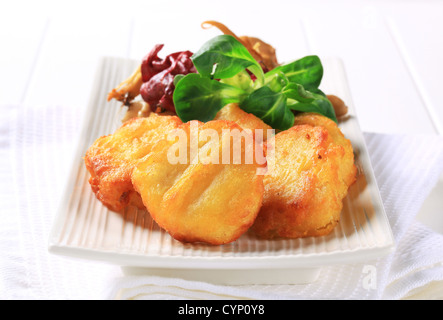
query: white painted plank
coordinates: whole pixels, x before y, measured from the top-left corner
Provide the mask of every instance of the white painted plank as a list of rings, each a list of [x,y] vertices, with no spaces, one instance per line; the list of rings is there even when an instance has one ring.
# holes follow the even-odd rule
[[[130,20],[108,18],[103,16],[99,19],[92,17],[83,17],[79,21],[79,17],[60,17],[51,18],[46,36],[42,44],[39,58],[25,98],[25,104],[34,106],[45,105],[64,105],[80,109],[86,105],[90,94],[93,77],[97,67],[98,59],[102,56],[117,56],[126,57],[130,36]]]
[[[40,45],[44,37],[47,25],[47,19],[36,16],[26,18],[26,23],[14,16],[4,14],[0,19],[0,41],[1,45],[0,60],[0,104],[17,104],[21,103],[26,91],[29,79],[34,68],[35,61],[38,56]]]
[[[337,56],[342,58],[346,67],[349,81],[361,127],[365,131],[389,133],[435,133],[435,129],[407,68],[385,22],[385,17],[374,7],[355,8],[350,15],[348,11],[331,9],[312,11],[304,20],[312,52],[324,56]]]
[[[177,51],[186,50],[197,51],[204,42],[222,33],[215,28],[204,30],[199,26],[204,20],[215,20],[223,23],[239,36],[246,35],[260,38],[275,47],[279,61],[287,61],[296,59],[308,53],[302,30],[300,20],[302,16],[301,11],[289,13],[281,12],[279,8],[259,1],[252,6],[245,3],[237,3],[233,1],[227,1],[218,6],[211,2],[196,1],[200,4],[192,6],[188,2],[165,8],[161,5],[150,8],[149,4],[141,5],[138,12],[134,17],[134,31],[131,46],[130,56],[135,59],[139,59],[148,53],[156,43],[165,43],[164,54]],[[143,12],[149,11],[149,19],[143,18]]]
[[[439,133],[443,135],[443,97],[442,93],[443,55],[443,2],[435,2],[419,5],[402,7],[394,13],[390,12],[388,21],[394,37],[394,40],[397,44],[409,71],[419,92],[433,122],[434,126]]]

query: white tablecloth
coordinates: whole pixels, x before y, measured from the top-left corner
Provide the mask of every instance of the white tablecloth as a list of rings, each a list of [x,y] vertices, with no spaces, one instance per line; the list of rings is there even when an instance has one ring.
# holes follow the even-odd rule
[[[0,110],[0,202],[0,299],[166,299],[193,298],[214,299],[234,298],[279,299],[378,299],[421,298],[443,298],[443,236],[417,222],[414,218],[443,170],[443,137],[435,135],[392,135],[365,133],[365,137],[381,193],[397,245],[394,253],[377,261],[370,261],[362,265],[343,265],[323,268],[317,281],[308,285],[222,286],[170,278],[124,276],[118,266],[51,255],[47,250],[47,241],[70,162],[75,147],[74,143],[79,134],[81,114],[76,110],[60,106],[39,106],[1,105]],[[376,285],[369,287],[362,285],[365,275],[363,271],[365,264],[376,268]]]

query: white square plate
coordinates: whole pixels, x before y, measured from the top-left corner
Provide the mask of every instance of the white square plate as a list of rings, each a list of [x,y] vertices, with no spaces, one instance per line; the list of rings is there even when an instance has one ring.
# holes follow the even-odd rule
[[[200,244],[184,244],[175,240],[157,226],[146,211],[129,209],[122,215],[108,210],[97,200],[88,183],[89,174],[84,166],[83,157],[87,149],[98,137],[112,133],[120,126],[123,114],[119,103],[106,101],[107,93],[134,71],[139,62],[118,58],[107,57],[102,59],[98,69],[79,144],[49,240],[49,251],[53,253],[109,262],[123,266],[128,273],[140,272],[159,275],[175,276],[227,284],[302,283],[315,281],[321,267],[333,264],[359,263],[377,258],[390,252],[394,246],[393,236],[383,206],[373,172],[363,136],[358,124],[342,62],[338,59],[326,59],[323,63],[325,72],[321,87],[324,92],[341,97],[349,107],[349,118],[339,124],[342,131],[351,141],[355,151],[358,174],[356,183],[352,185],[345,200],[340,222],[330,235],[316,238],[269,240],[260,240],[247,233],[235,242],[220,246],[212,246]]]

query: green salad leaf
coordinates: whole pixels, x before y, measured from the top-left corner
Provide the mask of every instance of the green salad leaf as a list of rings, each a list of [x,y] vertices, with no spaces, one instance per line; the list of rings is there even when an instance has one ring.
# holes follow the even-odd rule
[[[266,123],[270,125],[275,129],[281,130],[285,130],[293,126],[294,122],[294,115],[287,106],[287,97],[281,92],[275,92],[268,87],[264,86],[256,90],[245,99],[241,105],[241,108],[245,111],[253,114],[264,121]]]
[[[220,82],[234,86],[240,88],[245,91],[251,93],[254,89],[254,83],[250,76],[246,70],[243,70],[237,74],[233,77],[224,79],[221,79]]]
[[[202,75],[214,79],[223,79],[233,77],[240,72],[247,69],[255,75],[260,84],[264,82],[264,74],[260,65],[252,56],[243,44],[234,37],[230,35],[220,35],[206,42],[191,58],[197,71]]]
[[[316,56],[308,56],[287,64],[279,66],[264,74],[259,64],[239,41],[230,35],[221,35],[210,40],[197,52],[191,57],[198,74],[177,75],[174,80],[175,89],[173,99],[177,114],[182,121],[199,120],[204,122],[213,120],[219,110],[229,103],[238,103],[243,110],[256,116],[275,129],[285,130],[293,126],[294,120],[294,112],[316,112],[337,121],[332,105],[323,92],[318,88],[321,82],[323,74],[323,69],[320,59]],[[255,75],[256,79],[254,82],[248,72]]]
[[[337,123],[337,120],[334,109],[330,101],[324,95],[307,91],[300,84],[290,83],[283,91],[288,99],[287,104],[288,108],[295,111],[302,112],[313,112],[321,114],[331,119]]]
[[[314,90],[318,88],[321,82],[323,75],[323,68],[320,60],[318,56],[306,56],[306,57],[284,65],[279,66],[270,71],[266,73],[265,78],[265,84],[269,82],[275,75],[279,73],[283,73],[290,82],[301,84],[306,90]]]
[[[181,78],[177,84],[173,96],[174,105],[176,106],[176,112],[178,116],[183,122],[187,122],[191,120],[198,120],[204,122],[213,120],[219,110],[229,103],[239,103],[247,93],[241,89],[236,87],[203,77],[199,74],[191,73]]]

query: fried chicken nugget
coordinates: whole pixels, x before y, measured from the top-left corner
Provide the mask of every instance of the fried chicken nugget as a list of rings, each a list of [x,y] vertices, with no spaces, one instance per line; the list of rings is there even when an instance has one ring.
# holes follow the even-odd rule
[[[264,191],[262,175],[257,175],[257,168],[262,167],[254,159],[250,162],[245,161],[248,150],[247,143],[238,144],[236,148],[230,133],[243,133],[243,129],[234,122],[215,120],[204,124],[198,121],[190,121],[171,133],[177,132],[178,140],[173,137],[158,143],[151,154],[138,164],[132,175],[132,181],[135,188],[140,194],[144,203],[154,220],[175,239],[184,242],[200,242],[216,245],[226,244],[239,238],[253,223],[261,206]],[[241,152],[242,159],[238,165],[234,161],[235,152]],[[223,159],[223,153],[229,150],[229,157]],[[191,145],[197,146],[198,152],[192,152]],[[210,132],[218,136],[207,138]],[[251,134],[249,134],[250,141],[255,145]],[[198,139],[195,134],[196,127],[198,131]],[[184,153],[185,157],[178,161]],[[178,157],[179,152],[184,152]]]
[[[224,120],[233,121],[245,129],[251,129],[255,133],[256,129],[261,129],[263,134],[261,136],[256,134],[254,136],[259,143],[268,139],[268,134],[272,128],[260,119],[254,115],[246,112],[241,109],[236,103],[230,103],[221,109],[216,115],[215,120]]]
[[[315,113],[301,113],[295,117],[294,125],[300,125],[305,124],[313,126],[320,126],[326,129],[334,143],[343,147],[345,155],[341,158],[339,168],[339,177],[342,181],[342,192],[347,193],[348,187],[355,182],[356,178],[357,169],[354,162],[354,151],[350,140],[346,138],[340,129],[334,121],[322,115]]]
[[[126,122],[113,134],[98,138],[87,151],[84,159],[86,167],[90,174],[89,182],[93,191],[101,202],[110,209],[116,211],[120,211],[130,204],[142,209],[145,208],[140,197],[133,187],[131,180],[131,175],[134,168],[143,157],[150,153],[155,143],[165,138],[170,130],[176,128],[182,124],[181,120],[175,116],[162,116],[152,115],[146,118],[134,118]]]
[[[343,146],[338,143],[334,142],[334,133],[330,134],[326,127],[304,124],[295,126],[287,130],[279,133],[268,141],[269,147],[274,148],[274,166],[264,178],[265,191],[263,205],[251,230],[260,237],[268,239],[277,238],[295,238],[313,236],[320,236],[329,234],[338,223],[343,205],[342,201],[346,194],[348,186],[355,168],[353,164],[353,152],[349,153]]]

